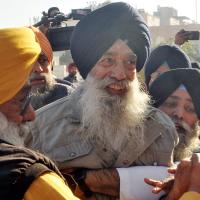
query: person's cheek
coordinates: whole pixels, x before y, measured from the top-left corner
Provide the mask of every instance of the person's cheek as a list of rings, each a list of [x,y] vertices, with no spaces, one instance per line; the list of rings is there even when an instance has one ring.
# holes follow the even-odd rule
[[[31,104],[27,107],[27,109],[24,115],[23,116],[23,122],[30,121],[34,121],[36,116],[35,113],[35,111]]]
[[[14,113],[11,115],[7,116],[8,121],[10,121],[18,124],[22,123],[23,119],[23,115],[22,117],[19,113]]]
[[[108,77],[111,70],[109,68],[105,68],[101,66],[97,66],[91,70],[90,73],[91,76],[98,79],[102,79],[106,77],[107,75]]]
[[[21,107],[20,103],[16,104],[11,104],[9,107],[7,115],[8,115],[9,121],[10,121],[17,123],[21,123],[23,120],[23,116],[21,116]]]
[[[135,71],[130,70],[132,71],[127,71],[127,76],[130,81],[133,81],[135,79],[136,75],[136,71],[134,70]]]

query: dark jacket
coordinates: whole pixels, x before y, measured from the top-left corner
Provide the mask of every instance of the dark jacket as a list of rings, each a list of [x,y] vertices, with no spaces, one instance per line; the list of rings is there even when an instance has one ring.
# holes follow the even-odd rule
[[[64,80],[72,83],[77,83],[78,82],[77,77],[76,75],[70,74],[64,78]]]
[[[25,193],[33,181],[42,174],[46,172],[54,171],[62,177],[56,166],[46,157],[38,153],[23,147],[18,147],[8,143],[0,139],[0,200],[22,200]]]
[[[36,110],[40,108],[57,100],[64,97],[69,95],[73,90],[73,87],[71,87],[67,85],[56,83],[52,89],[43,94],[35,95],[31,97],[31,104],[35,110]]]

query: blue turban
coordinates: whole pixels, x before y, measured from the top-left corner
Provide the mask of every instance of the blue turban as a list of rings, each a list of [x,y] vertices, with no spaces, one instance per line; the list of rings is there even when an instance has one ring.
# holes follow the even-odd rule
[[[150,42],[150,36],[149,31],[147,26],[137,11],[129,5],[122,2],[112,3],[96,10],[86,16],[79,22],[75,28],[71,38],[71,44],[70,46],[72,57],[78,68],[83,78],[86,78],[88,73],[97,62],[102,56],[113,44],[117,39],[127,40],[127,44],[133,51],[137,56],[137,71],[141,70],[149,54]]]
[[[161,106],[170,95],[177,89],[182,85],[185,86],[185,87],[187,91],[190,95],[192,99],[198,118],[200,119],[200,86],[199,88],[200,82],[200,70],[196,69],[188,68],[181,68],[177,69],[174,69],[166,72],[162,74],[150,85],[149,92],[152,97],[154,106],[157,107]]]
[[[157,70],[162,64],[166,62],[170,69],[183,68],[191,68],[191,63],[189,58],[178,46],[174,45],[161,45],[153,50],[150,55],[145,65],[145,82],[147,86],[148,87],[150,79],[151,79],[151,74]]]

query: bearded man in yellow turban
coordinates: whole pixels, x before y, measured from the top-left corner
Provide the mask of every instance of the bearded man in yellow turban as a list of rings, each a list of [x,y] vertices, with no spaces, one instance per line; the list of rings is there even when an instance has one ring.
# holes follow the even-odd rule
[[[0,112],[0,199],[13,200],[31,200],[54,199],[52,200],[76,199],[72,194],[62,178],[62,176],[55,165],[47,158],[40,154],[23,147],[23,142],[19,131],[24,122],[35,120],[35,115],[34,110],[30,104],[29,95],[31,87],[27,80],[31,72],[41,67],[38,61],[38,57],[41,53],[41,49],[32,30],[24,27],[25,28],[16,28],[0,29]]]

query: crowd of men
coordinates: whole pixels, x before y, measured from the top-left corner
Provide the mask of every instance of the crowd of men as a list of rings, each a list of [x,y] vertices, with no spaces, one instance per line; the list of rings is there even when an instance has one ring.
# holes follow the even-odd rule
[[[83,18],[76,26],[71,37],[70,49],[73,61],[68,68],[69,76],[62,80],[56,79],[52,73],[53,53],[49,41],[39,29],[32,27],[25,27],[0,29],[0,63],[1,67],[0,80],[0,193],[0,199],[13,200],[36,200],[50,199],[54,200],[75,199],[137,199],[134,192],[139,193],[140,199],[157,200],[161,199],[178,200],[200,199],[200,157],[198,153],[200,132],[199,122],[200,116],[200,72],[198,68],[193,68],[191,61],[178,45],[162,45],[151,51],[151,42],[149,28],[136,10],[126,3],[119,2],[109,4],[92,12]],[[145,89],[137,74],[144,67]],[[155,180],[158,176],[151,177],[153,170],[165,180]],[[144,172],[142,177],[134,171],[138,166]],[[77,84],[77,69],[84,80]],[[174,167],[169,169],[169,173],[174,174],[169,180],[166,173],[168,167]],[[152,185],[154,195],[148,193]],[[142,184],[136,181],[136,175],[138,180],[142,180]],[[149,187],[143,191],[142,187]],[[161,190],[165,192],[157,195]],[[146,192],[146,197],[141,196]]]

